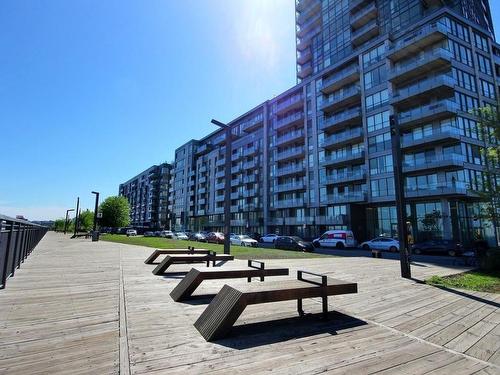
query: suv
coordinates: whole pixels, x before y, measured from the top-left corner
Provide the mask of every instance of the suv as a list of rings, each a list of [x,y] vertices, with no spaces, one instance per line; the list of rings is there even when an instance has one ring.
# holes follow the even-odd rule
[[[127,237],[131,236],[135,236],[137,235],[137,231],[134,229],[127,229],[126,233]]]
[[[414,254],[431,253],[445,253],[451,256],[460,256],[463,252],[463,246],[459,243],[453,240],[435,239],[437,240],[431,240],[415,243],[412,247],[412,251]]]
[[[174,236],[173,232],[169,230],[164,230],[160,232],[160,237],[169,238],[173,238]]]

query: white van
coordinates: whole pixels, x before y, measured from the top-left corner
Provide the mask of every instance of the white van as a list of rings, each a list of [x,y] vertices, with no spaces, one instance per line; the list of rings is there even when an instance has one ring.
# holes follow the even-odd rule
[[[320,238],[318,238],[313,241],[313,245],[316,247],[334,247],[338,249],[341,249],[349,247],[357,247],[357,242],[354,237],[353,232],[348,230],[329,230],[323,234]]]

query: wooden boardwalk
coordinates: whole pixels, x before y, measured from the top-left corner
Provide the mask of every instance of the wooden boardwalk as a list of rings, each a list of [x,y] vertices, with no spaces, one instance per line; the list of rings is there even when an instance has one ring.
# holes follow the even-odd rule
[[[320,300],[304,301],[304,310],[319,313],[302,319],[296,316],[295,301],[248,307],[237,322],[231,338],[211,343],[206,342],[192,325],[207,305],[203,294],[216,293],[224,283],[245,283],[245,280],[205,281],[195,293],[199,298],[183,303],[174,303],[168,295],[190,265],[174,265],[165,278],[151,275],[152,266],[142,263],[152,249],[104,242],[93,243],[88,240],[70,240],[50,232],[0,294],[0,374],[206,374],[236,374],[273,372],[291,374],[316,374],[324,372],[334,374],[500,374],[500,295],[439,289],[399,278],[399,264],[392,260],[364,258],[325,258],[265,261],[269,267],[291,267],[293,276],[298,268],[324,273],[334,278],[358,282],[359,294],[334,297],[329,300],[331,310],[336,310],[329,321],[318,319],[321,308]],[[434,274],[443,275],[461,271],[427,264],[413,266],[414,277],[421,279]]]

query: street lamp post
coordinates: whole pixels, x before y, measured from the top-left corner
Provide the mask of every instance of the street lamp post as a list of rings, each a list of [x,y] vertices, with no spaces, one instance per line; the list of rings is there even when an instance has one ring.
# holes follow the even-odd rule
[[[231,201],[230,197],[231,193],[231,164],[232,144],[232,140],[231,127],[219,121],[212,119],[211,122],[212,124],[216,125],[225,130],[226,145],[225,156],[225,184],[224,191],[225,189],[224,206],[224,254],[230,254],[231,210]]]
[[[93,231],[95,232],[97,228],[98,209],[99,199],[99,192],[92,191],[91,193],[96,195],[95,204],[94,216]]]
[[[75,218],[74,234],[73,238],[76,238],[77,233],[78,221],[79,203],[79,196],[77,199],[76,211]]]
[[[67,233],[68,219],[69,212],[75,211],[75,209],[69,209],[67,210],[66,211],[65,223],[64,230],[64,234],[66,234]]]
[[[411,271],[408,247],[408,238],[405,197],[404,194],[404,184],[402,170],[402,162],[400,142],[400,130],[397,121],[396,116],[392,115],[390,117],[390,124],[392,147],[392,152],[394,175],[395,193],[398,228],[398,235],[400,251],[400,256],[401,276],[404,278],[411,278]]]

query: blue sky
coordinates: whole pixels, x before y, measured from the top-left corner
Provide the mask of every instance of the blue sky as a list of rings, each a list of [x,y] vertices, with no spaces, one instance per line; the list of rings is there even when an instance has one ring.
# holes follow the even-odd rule
[[[12,216],[20,213],[30,219],[61,218],[66,209],[74,206],[76,197],[80,196],[84,209],[93,207],[92,189],[100,191],[103,197],[117,194],[118,185],[151,165],[173,159],[175,148],[192,138],[199,138],[214,129],[211,118],[227,121],[292,86],[295,82],[294,0],[185,0],[181,1],[139,0],[52,0],[48,1],[2,0],[0,4],[0,148],[2,155],[0,178],[0,213]],[[500,17],[500,3],[491,0],[496,26]]]

